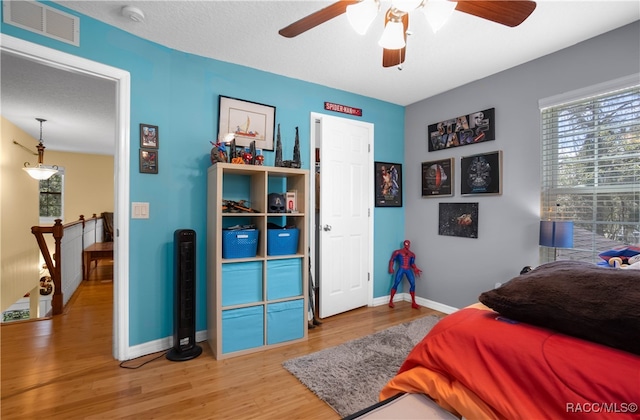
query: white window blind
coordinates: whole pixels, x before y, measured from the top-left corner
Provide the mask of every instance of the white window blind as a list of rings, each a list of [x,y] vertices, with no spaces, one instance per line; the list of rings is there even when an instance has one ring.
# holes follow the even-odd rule
[[[574,220],[574,248],[558,250],[560,258],[596,262],[600,261],[598,254],[615,246],[640,243],[640,85],[636,76],[631,86],[614,90],[555,105],[541,106],[542,140],[541,220]],[[542,262],[554,259],[553,255],[542,250]]]

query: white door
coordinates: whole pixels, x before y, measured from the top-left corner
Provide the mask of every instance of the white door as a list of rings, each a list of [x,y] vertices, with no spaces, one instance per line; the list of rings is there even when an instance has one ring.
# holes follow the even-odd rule
[[[319,143],[316,139],[316,145],[320,144],[320,204],[318,229],[320,253],[319,269],[319,313],[321,318],[330,316],[367,305],[371,294],[370,279],[372,248],[372,220],[370,216],[373,199],[371,182],[373,175],[372,162],[373,124],[323,115],[316,118],[317,123],[316,131],[320,136]]]

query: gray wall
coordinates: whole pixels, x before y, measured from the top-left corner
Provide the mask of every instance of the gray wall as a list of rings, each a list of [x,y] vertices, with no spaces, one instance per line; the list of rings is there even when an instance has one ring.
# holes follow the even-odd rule
[[[422,276],[416,280],[416,296],[458,308],[474,303],[481,292],[493,288],[496,282],[502,283],[516,276],[524,265],[536,266],[539,262],[538,238],[540,194],[540,137],[538,100],[544,98],[640,72],[640,22],[635,22],[629,25],[500,73],[408,106],[405,118],[405,165],[404,172],[406,216],[405,236],[411,240],[417,266],[423,270]],[[426,138],[428,124],[494,107],[497,139],[488,142],[432,152],[428,152]],[[499,196],[460,196],[460,156],[503,150],[503,193]],[[443,236],[438,235],[438,210],[440,202],[479,202],[479,230],[477,239]],[[455,196],[440,198],[421,198],[421,162],[450,158],[455,158]]]

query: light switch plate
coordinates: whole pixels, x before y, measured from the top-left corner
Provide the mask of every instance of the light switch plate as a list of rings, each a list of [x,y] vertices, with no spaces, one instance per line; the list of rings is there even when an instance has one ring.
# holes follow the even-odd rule
[[[132,218],[135,219],[149,219],[149,203],[145,202],[132,202]]]

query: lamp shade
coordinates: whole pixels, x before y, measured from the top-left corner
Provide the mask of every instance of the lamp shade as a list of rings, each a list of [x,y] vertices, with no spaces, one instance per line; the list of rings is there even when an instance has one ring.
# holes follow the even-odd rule
[[[423,11],[427,19],[427,20],[433,31],[435,33],[444,25],[456,8],[457,2],[442,0],[430,0],[423,6]]]
[[[49,168],[39,164],[34,167],[24,167],[23,170],[27,172],[33,179],[40,180],[46,180],[58,172],[58,168]]]
[[[358,3],[347,6],[346,11],[347,17],[349,22],[353,28],[358,34],[363,35],[366,33],[371,24],[376,18],[379,8],[379,2],[376,0],[363,0]]]
[[[558,248],[573,248],[573,229],[574,225],[572,221],[540,221],[540,230],[539,245],[542,246]]]
[[[390,20],[386,25],[381,38],[380,37],[379,44],[380,46],[386,49],[392,50],[403,49],[406,45],[404,35],[404,25],[402,21]]]

